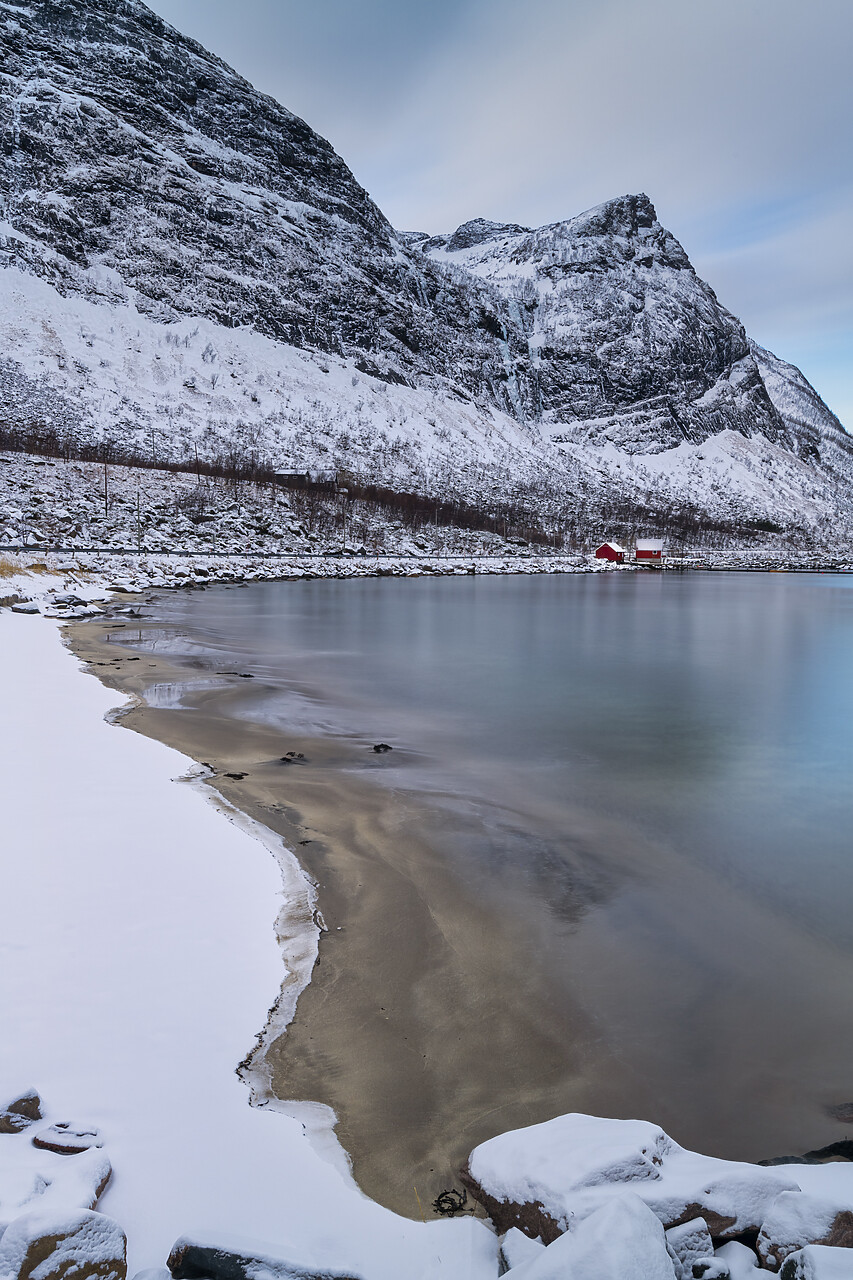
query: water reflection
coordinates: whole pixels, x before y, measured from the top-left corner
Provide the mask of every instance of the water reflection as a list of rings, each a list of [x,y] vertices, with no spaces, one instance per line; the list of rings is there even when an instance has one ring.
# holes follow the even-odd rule
[[[170,596],[161,603],[172,656],[249,669],[258,679],[230,714],[392,744],[396,752],[377,773],[390,788],[419,787],[458,820],[444,852],[461,886],[515,915],[518,956],[547,972],[555,1016],[562,1000],[583,1003],[631,1082],[598,1104],[626,1114],[640,1110],[676,1128],[680,1140],[751,1158],[829,1141],[822,1104],[847,1100],[853,1039],[853,863],[850,832],[853,828],[853,593],[850,581],[809,575],[613,575],[587,577],[316,581]]]

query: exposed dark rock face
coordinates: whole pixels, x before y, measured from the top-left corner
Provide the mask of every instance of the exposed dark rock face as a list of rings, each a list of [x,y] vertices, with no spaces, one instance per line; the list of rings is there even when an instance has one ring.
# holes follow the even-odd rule
[[[630,452],[655,452],[728,429],[747,435],[760,433],[787,446],[790,442],[786,428],[768,396],[742,325],[720,305],[712,289],[697,277],[680,243],[659,223],[649,197],[638,195],[614,199],[573,219],[533,231],[478,220],[464,225],[448,237],[434,237],[413,246],[435,261],[455,265],[491,283],[507,297],[524,329],[538,369],[542,410],[554,441],[611,441]]]

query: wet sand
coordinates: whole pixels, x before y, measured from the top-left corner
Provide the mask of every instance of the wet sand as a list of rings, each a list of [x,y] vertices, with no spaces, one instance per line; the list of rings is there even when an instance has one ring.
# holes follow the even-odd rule
[[[214,770],[210,782],[231,804],[280,834],[316,883],[323,928],[317,965],[289,1030],[265,1049],[277,1098],[318,1101],[333,1107],[339,1119],[337,1132],[365,1193],[413,1219],[443,1190],[459,1185],[458,1172],[474,1145],[501,1130],[541,1120],[565,1110],[617,1107],[624,1084],[618,1062],[608,1063],[593,1017],[540,971],[526,929],[485,882],[475,891],[450,873],[448,853],[457,841],[479,839],[484,815],[455,796],[425,794],[416,789],[417,760],[399,751],[378,756],[367,741],[285,735],[235,714],[248,690],[241,679],[139,649],[156,617],[137,623],[125,619],[77,623],[66,630],[72,648],[109,687],[142,697],[151,685],[213,683],[184,695],[184,709],[138,706],[122,716],[122,725],[169,744]],[[560,911],[567,921],[584,911],[584,891],[568,889]],[[303,753],[304,761],[282,764],[287,751]]]

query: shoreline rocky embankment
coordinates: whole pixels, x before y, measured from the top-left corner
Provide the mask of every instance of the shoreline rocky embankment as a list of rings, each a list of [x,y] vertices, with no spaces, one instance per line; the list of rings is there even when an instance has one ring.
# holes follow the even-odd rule
[[[462,1180],[487,1213],[496,1236],[496,1275],[509,1273],[518,1280],[745,1280],[762,1272],[778,1273],[785,1280],[836,1280],[853,1276],[853,1163],[802,1159],[773,1167],[728,1161],[684,1150],[654,1123],[571,1114],[495,1137],[473,1150]],[[113,1173],[101,1132],[95,1127],[50,1118],[38,1093],[30,1087],[0,1106],[0,1173],[3,1189],[0,1219],[0,1274],[7,1280],[127,1280],[127,1238],[121,1225],[97,1207]],[[253,1280],[261,1274],[276,1280],[370,1280],[357,1269],[330,1269],[222,1235],[190,1234],[178,1236],[162,1268],[141,1273],[149,1280]]]
[[[380,577],[406,578],[484,575],[558,575],[586,573],[680,572],[685,571],[728,572],[853,573],[853,559],[838,555],[780,556],[772,553],[722,552],[710,557],[673,557],[659,567],[609,563],[587,555],[424,555],[295,556],[291,555],[206,556],[183,551],[155,554],[49,551],[0,551],[0,608],[69,620],[97,616],[106,604],[154,589],[198,590],[218,584]]]
[[[219,480],[192,474],[0,453],[0,579],[21,573],[67,580],[64,594],[87,595],[80,587],[129,590],[241,581],[378,576],[413,577],[424,575],[656,571],[661,566],[616,565],[594,558],[595,539],[585,550],[552,548],[483,530],[436,523],[412,527],[387,510],[361,503],[357,520],[330,497],[288,491],[278,486]],[[667,544],[665,569],[853,571],[853,551],[843,540],[837,545],[798,545],[783,534],[758,534],[753,529],[740,545]],[[0,585],[0,600],[14,594]]]

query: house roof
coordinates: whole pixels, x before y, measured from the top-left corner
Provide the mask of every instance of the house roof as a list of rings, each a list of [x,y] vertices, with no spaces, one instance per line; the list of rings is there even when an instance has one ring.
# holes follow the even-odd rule
[[[664,545],[663,540],[646,538],[642,539],[636,539],[636,550],[658,551],[662,551]]]
[[[603,547],[607,547],[621,554],[625,554],[625,549],[621,545],[611,541],[606,541],[600,545],[599,550]]]

